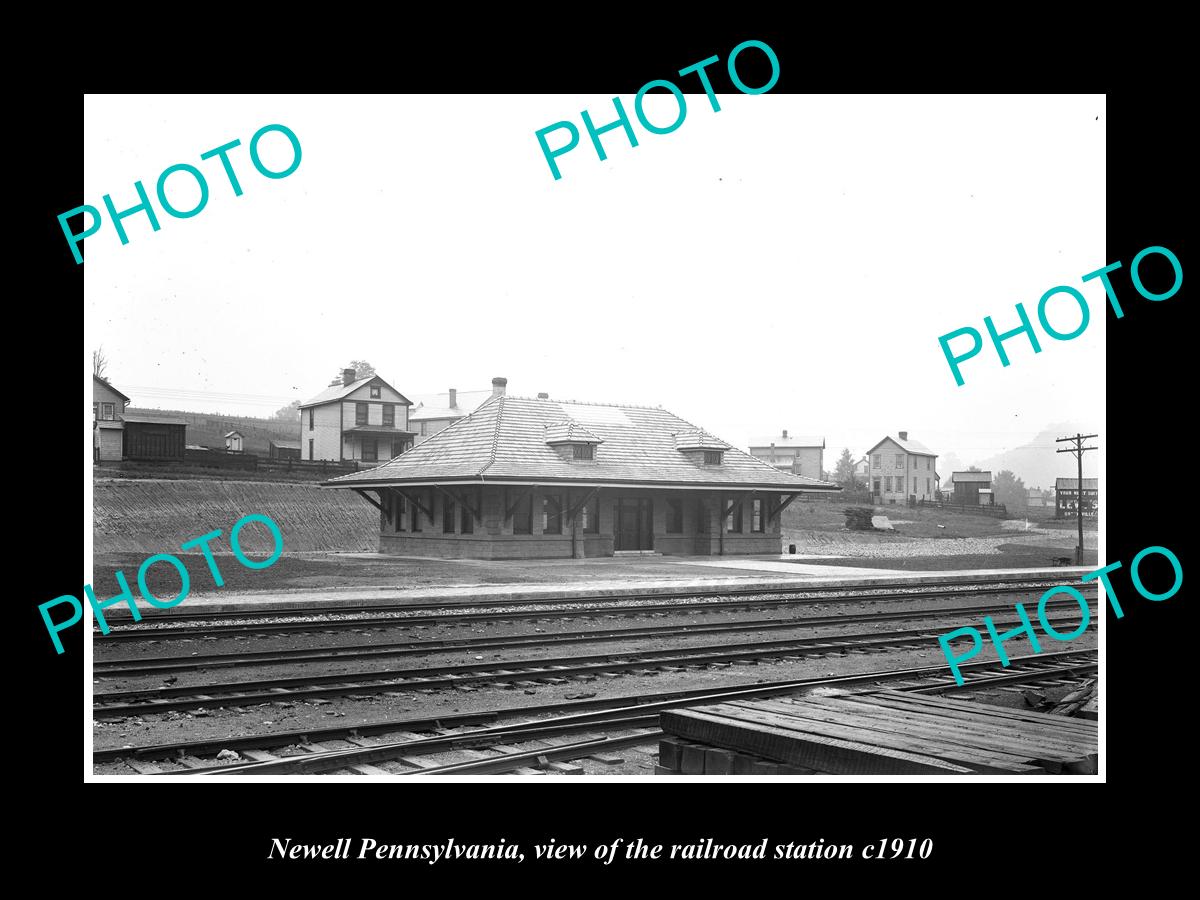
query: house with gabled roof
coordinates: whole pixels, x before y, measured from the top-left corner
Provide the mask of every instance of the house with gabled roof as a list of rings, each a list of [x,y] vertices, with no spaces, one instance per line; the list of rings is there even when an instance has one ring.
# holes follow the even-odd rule
[[[123,458],[124,418],[125,409],[130,402],[130,398],[117,389],[105,379],[93,373],[93,446],[94,460],[98,462],[119,461]]]
[[[376,462],[397,456],[412,446],[414,434],[409,428],[408,411],[412,403],[377,374],[358,378],[354,368],[343,369],[341,377],[319,394],[300,405],[300,439],[303,459]]]
[[[187,421],[183,419],[151,411],[129,412],[130,399],[105,379],[93,373],[93,449],[95,462],[113,462],[125,460],[184,461],[185,455]]]
[[[779,435],[757,437],[751,441],[749,449],[752,455],[788,472],[799,475],[809,475],[816,478],[823,477],[823,454],[825,447],[825,438],[821,436],[801,435],[789,435],[788,429],[783,429]]]
[[[413,406],[409,410],[409,421],[411,429],[416,433],[415,443],[420,444],[429,437],[472,412],[480,405],[498,392],[502,392],[507,380],[503,378],[494,378],[491,390],[476,390],[460,391],[451,387],[446,393],[412,395]]]
[[[323,483],[323,488],[355,491],[380,511],[380,551],[402,555],[483,558],[575,558],[632,554],[695,555],[781,553],[780,513],[801,494],[841,490],[836,484],[783,472],[661,408],[586,403],[509,396],[501,390],[472,412],[388,463]]]
[[[907,431],[899,431],[897,437],[887,436],[870,449],[867,454],[870,462],[869,485],[874,502],[893,504],[936,499],[939,480],[936,469],[937,454],[921,443],[909,438]]]

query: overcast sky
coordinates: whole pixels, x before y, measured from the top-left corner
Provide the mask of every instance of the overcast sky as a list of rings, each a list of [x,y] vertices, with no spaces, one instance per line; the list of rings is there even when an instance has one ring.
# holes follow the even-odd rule
[[[209,205],[192,219],[173,219],[157,208],[162,230],[153,233],[142,213],[125,220],[131,243],[122,247],[110,220],[84,245],[88,351],[103,345],[111,380],[140,406],[263,415],[319,392],[350,359],[367,359],[402,394],[487,389],[493,376],[506,376],[510,394],[662,406],[740,446],[780,430],[827,437],[827,467],[845,445],[859,455],[886,434],[904,430],[936,451],[971,461],[1023,443],[1051,422],[1071,420],[1104,435],[1104,288],[1079,278],[1111,261],[1105,258],[1105,102],[1103,97],[831,97],[721,95],[717,114],[702,95],[689,95],[687,120],[671,135],[652,136],[633,120],[640,146],[632,149],[619,129],[602,136],[610,158],[599,162],[587,138],[558,160],[564,177],[553,180],[533,132],[588,110],[598,126],[613,119],[611,95],[354,97],[88,96],[85,105],[85,202],[101,208],[107,192],[119,210],[135,205],[138,178],[152,197],[159,173],[176,162],[196,165],[209,179]],[[1002,331],[1018,325],[1014,304],[1022,301],[1035,322],[1038,298],[1059,283],[1082,290],[1094,312],[1087,332],[1069,343],[1039,336],[1044,350],[1035,356],[1024,336],[1006,342],[1013,364],[1003,369],[990,346],[964,366],[965,386],[955,386],[937,337],[992,315]],[[256,173],[247,154],[251,134],[272,122],[289,126],[302,142],[303,160],[292,176],[272,181]],[[199,155],[236,138],[243,143],[229,155],[245,193],[235,198],[218,162]],[[265,163],[280,169],[291,159],[285,138],[273,133],[261,143]],[[1080,321],[1074,304],[1059,298],[1051,308],[1051,323],[1068,332]],[[185,210],[197,197],[187,175],[173,175],[168,195]],[[652,122],[674,119],[676,102],[666,95],[646,104]]]

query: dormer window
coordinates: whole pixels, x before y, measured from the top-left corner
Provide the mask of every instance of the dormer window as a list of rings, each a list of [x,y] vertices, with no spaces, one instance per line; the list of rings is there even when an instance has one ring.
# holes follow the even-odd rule
[[[569,461],[594,461],[597,447],[602,441],[600,437],[574,420],[565,420],[545,427],[546,444],[554,449],[562,459]]]
[[[674,435],[676,449],[694,463],[707,466],[723,464],[723,452],[731,446],[697,427]]]

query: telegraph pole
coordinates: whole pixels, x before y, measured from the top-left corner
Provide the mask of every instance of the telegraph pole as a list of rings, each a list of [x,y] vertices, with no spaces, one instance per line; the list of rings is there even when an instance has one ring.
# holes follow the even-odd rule
[[[1084,538],[1083,533],[1083,477],[1082,462],[1084,453],[1098,448],[1082,446],[1087,439],[1098,437],[1094,434],[1084,435],[1078,433],[1074,436],[1056,439],[1057,443],[1071,443],[1073,446],[1055,451],[1059,453],[1072,453],[1076,456],[1078,477],[1077,484],[1077,509],[1078,543],[1076,549],[1076,565],[1083,565]]]

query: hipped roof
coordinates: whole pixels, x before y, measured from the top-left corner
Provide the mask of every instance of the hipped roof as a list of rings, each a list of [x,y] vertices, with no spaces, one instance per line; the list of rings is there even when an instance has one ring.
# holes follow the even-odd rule
[[[725,450],[721,465],[707,465],[676,448],[676,435],[699,433],[697,427],[660,408],[591,404],[502,396],[491,398],[471,414],[385,464],[325,482],[328,487],[341,488],[451,482],[570,483],[611,485],[765,489],[788,491],[835,491],[841,488],[832,483],[786,473],[735,448]],[[602,441],[593,460],[567,460],[546,442],[547,427],[573,421]]]

